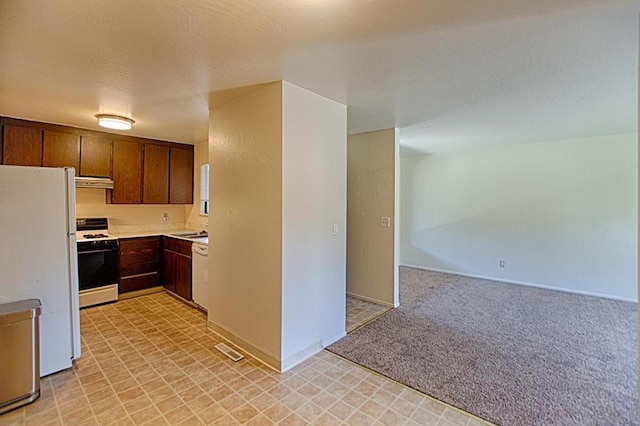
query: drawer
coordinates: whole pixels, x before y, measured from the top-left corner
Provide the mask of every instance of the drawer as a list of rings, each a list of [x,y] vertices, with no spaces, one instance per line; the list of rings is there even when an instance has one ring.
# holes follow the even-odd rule
[[[121,252],[133,252],[141,250],[146,249],[152,248],[159,249],[160,245],[160,237],[154,236],[152,237],[124,238],[119,240]]]
[[[121,261],[120,270],[120,276],[125,277],[142,274],[154,272],[158,272],[160,267],[159,263],[159,259],[153,259],[155,260],[144,262],[127,263],[123,264]]]
[[[146,274],[123,278],[121,278],[118,289],[119,294],[146,289],[154,287],[160,286],[159,273],[157,272]]]
[[[153,262],[158,263],[160,256],[160,237],[145,237],[144,238],[122,239],[120,241],[120,262],[121,268],[136,264],[148,263]]]
[[[184,240],[167,237],[163,237],[164,250],[169,250],[178,253],[183,254],[191,258],[191,252],[192,242]]]

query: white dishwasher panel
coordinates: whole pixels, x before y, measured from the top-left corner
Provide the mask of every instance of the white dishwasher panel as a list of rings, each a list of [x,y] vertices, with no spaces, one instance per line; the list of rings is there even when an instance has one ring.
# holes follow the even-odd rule
[[[192,292],[192,297],[194,302],[207,311],[208,311],[208,246],[194,243],[192,246],[192,283],[193,287]]]

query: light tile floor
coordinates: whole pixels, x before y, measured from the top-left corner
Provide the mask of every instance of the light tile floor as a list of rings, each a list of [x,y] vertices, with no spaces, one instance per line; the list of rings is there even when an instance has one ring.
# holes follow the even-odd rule
[[[346,329],[347,333],[352,331],[367,323],[373,319],[374,319],[393,308],[370,302],[354,297],[347,295],[346,310]]]
[[[481,421],[324,351],[284,374],[278,374],[249,357],[235,364],[212,347],[220,340],[206,329],[205,315],[163,293],[159,293],[83,310],[81,314],[83,355],[71,369],[44,378],[41,382],[42,396],[34,403],[0,416],[0,425],[26,424],[31,425],[119,425],[206,424],[289,425],[306,424],[329,425],[481,425]]]

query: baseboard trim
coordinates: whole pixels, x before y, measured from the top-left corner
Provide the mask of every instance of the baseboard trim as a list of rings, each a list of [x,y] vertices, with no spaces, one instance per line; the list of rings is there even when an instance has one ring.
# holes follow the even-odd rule
[[[323,350],[322,341],[319,341],[305,348],[290,356],[286,359],[281,362],[281,372],[285,372],[290,369],[303,362],[307,359]]]
[[[325,341],[324,339],[322,343],[323,348],[325,348],[336,342],[341,339],[347,335],[346,331],[343,331],[338,335],[331,338]]]
[[[198,305],[191,301],[186,299],[175,293],[171,291],[165,289],[166,294],[167,294],[177,300],[193,308],[197,308]]]
[[[118,300],[124,300],[136,297],[163,292],[165,289],[161,286],[160,286],[134,291],[123,293],[118,295]]]
[[[527,282],[511,280],[487,276],[459,272],[447,270],[407,264],[402,264],[398,265],[423,270],[445,273],[449,274],[482,279],[531,287],[544,289],[589,296],[636,303],[639,301],[634,299],[615,296],[597,293],[551,286]]]
[[[395,307],[393,303],[390,303],[382,301],[377,299],[364,296],[355,293],[349,292],[347,292],[347,295],[355,298],[363,300],[369,302],[393,308]]]
[[[268,367],[280,373],[281,362],[271,355],[260,349],[229,331],[211,321],[207,321],[208,328],[223,339],[247,353]]]
[[[308,359],[323,350],[322,341],[319,341],[301,350],[284,360],[280,361],[273,356],[260,349],[243,339],[230,332],[224,328],[210,321],[207,321],[208,328],[223,339],[242,351],[247,353],[268,367],[279,373],[283,373]]]

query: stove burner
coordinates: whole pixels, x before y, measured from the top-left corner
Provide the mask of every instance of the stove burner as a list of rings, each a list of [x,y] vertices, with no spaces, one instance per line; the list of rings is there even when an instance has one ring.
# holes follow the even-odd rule
[[[98,233],[96,234],[86,234],[82,237],[86,239],[107,238],[108,236],[109,235],[102,233]]]

